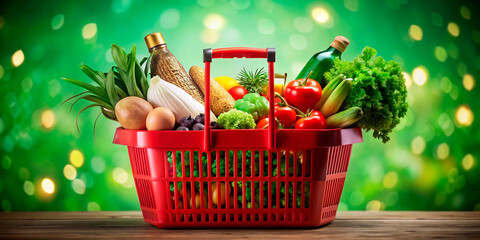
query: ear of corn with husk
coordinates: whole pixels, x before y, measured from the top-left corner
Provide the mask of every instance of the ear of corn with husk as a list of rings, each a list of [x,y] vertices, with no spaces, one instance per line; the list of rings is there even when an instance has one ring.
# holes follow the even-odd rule
[[[211,108],[214,114],[217,116],[224,112],[228,112],[230,110],[234,108],[235,103],[235,99],[219,84],[212,78],[210,80],[210,94],[211,98],[210,100],[211,104]],[[203,68],[198,66],[192,66],[189,71],[191,77],[199,87],[205,95],[205,73]]]

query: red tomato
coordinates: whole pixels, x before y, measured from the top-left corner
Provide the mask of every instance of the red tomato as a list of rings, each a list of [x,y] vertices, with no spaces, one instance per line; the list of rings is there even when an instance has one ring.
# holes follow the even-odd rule
[[[249,93],[247,89],[242,86],[235,86],[231,88],[228,91],[230,94],[235,100],[242,99],[244,95],[245,95]]]
[[[328,126],[324,117],[320,112],[320,115],[311,115],[307,117],[300,118],[295,124],[295,129],[324,129]]]
[[[294,106],[298,108],[303,112],[305,112],[309,109],[313,108],[320,99],[322,95],[322,89],[319,83],[312,79],[298,79],[288,83],[285,89],[285,93],[284,94],[287,101]]]
[[[317,110],[313,110],[310,115],[311,116],[319,116],[324,117],[321,113],[321,112]]]
[[[295,122],[297,117],[296,114],[295,110],[287,106],[283,107],[279,107],[275,108],[275,116],[278,120],[283,126],[285,128],[291,128]]]
[[[269,120],[268,118],[264,118],[260,120],[257,124],[256,129],[266,129],[268,128]]]

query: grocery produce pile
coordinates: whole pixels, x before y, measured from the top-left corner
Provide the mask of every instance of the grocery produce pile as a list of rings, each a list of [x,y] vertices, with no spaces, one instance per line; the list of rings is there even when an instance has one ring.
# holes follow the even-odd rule
[[[94,81],[94,85],[67,78],[64,79],[85,89],[85,91],[65,101],[74,100],[72,106],[82,99],[92,103],[81,110],[78,114],[92,107],[99,107],[106,118],[116,121],[125,129],[157,131],[191,131],[202,130],[209,124],[213,130],[222,129],[265,129],[270,124],[275,124],[278,129],[317,129],[357,127],[373,131],[373,136],[386,142],[390,139],[388,135],[405,115],[408,107],[406,100],[406,86],[398,63],[375,56],[377,51],[367,46],[361,54],[352,61],[341,60],[341,54],[349,44],[346,38],[338,36],[327,50],[318,53],[313,56],[294,80],[287,82],[287,74],[274,74],[284,80],[284,84],[275,84],[275,96],[268,96],[268,80],[266,71],[262,68],[251,71],[244,69],[235,78],[220,76],[210,81],[211,113],[204,113],[205,71],[200,66],[192,66],[188,73],[168,49],[162,35],[158,32],[144,37],[151,56],[137,61],[135,45],[128,54],[116,45],[112,44],[112,57],[116,65],[111,67],[108,72],[98,71],[82,64],[80,69]],[[275,101],[275,120],[269,119],[269,101]],[[247,186],[247,202],[251,202],[250,190],[252,186]],[[210,114],[211,123],[205,123],[205,114]],[[239,172],[230,164],[229,173]],[[206,169],[206,152],[201,159]],[[224,186],[222,191],[242,182]],[[281,154],[281,164],[285,164],[285,154]],[[214,159],[211,171],[215,173],[216,164]],[[285,195],[284,184],[278,191]],[[229,162],[233,159],[233,152],[229,152]],[[301,163],[297,167],[297,174],[301,173]],[[177,167],[177,176],[181,176],[181,168]],[[195,192],[200,192],[199,186],[195,186]],[[260,190],[255,182],[255,192]],[[213,198],[214,205],[221,204]],[[173,163],[171,153],[168,162]],[[196,156],[196,164],[201,160]],[[194,176],[199,176],[197,168]],[[216,185],[212,191],[218,190]],[[308,187],[304,193],[309,193]],[[285,198],[281,204],[285,205]]]

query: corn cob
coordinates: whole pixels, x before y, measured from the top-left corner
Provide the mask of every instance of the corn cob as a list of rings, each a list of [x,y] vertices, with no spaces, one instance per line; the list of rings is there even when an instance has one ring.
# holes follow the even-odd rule
[[[315,109],[320,110],[328,98],[339,84],[344,80],[344,78],[343,74],[340,74],[328,83],[325,87],[322,92],[322,96],[320,100],[316,103],[315,108]]]
[[[175,56],[167,49],[165,44],[165,47],[161,47],[157,49],[153,55],[151,65],[151,73],[152,77],[158,75],[162,79],[179,87],[190,95],[196,100],[202,104],[204,104],[204,98],[203,94],[198,87],[185,70],[181,63],[177,60]]]
[[[228,112],[230,110],[234,108],[235,101],[233,97],[219,84],[212,78],[210,80],[211,111],[217,116],[224,112]],[[192,66],[189,71],[190,76],[195,82],[202,92],[205,94],[205,73],[203,68],[198,66]]]
[[[337,113],[331,116],[326,119],[328,129],[329,128],[344,128],[349,126],[356,122],[363,116],[363,112],[361,108],[359,107],[352,107],[350,108],[345,110]]]
[[[339,109],[350,91],[352,83],[351,78],[350,79],[346,79],[341,82],[335,89],[327,99],[325,103],[321,108],[320,110],[324,117],[328,117],[336,113]]]

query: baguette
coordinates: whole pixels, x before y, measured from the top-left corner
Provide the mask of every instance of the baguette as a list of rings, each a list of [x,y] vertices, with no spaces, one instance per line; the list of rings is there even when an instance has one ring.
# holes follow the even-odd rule
[[[234,108],[235,102],[234,98],[219,84],[212,78],[210,79],[211,103],[211,109],[216,116],[219,116],[221,113],[226,112]],[[205,95],[205,73],[203,68],[198,66],[192,66],[189,71],[190,76],[195,82],[202,92]]]

